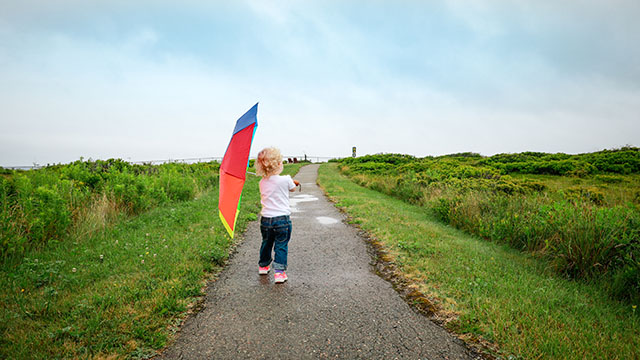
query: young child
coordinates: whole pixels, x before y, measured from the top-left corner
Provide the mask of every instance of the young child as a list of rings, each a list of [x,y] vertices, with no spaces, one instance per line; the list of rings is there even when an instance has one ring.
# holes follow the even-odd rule
[[[272,260],[272,249],[276,255],[273,261],[275,283],[282,283],[288,279],[285,271],[287,267],[288,243],[291,236],[292,227],[290,219],[290,213],[289,192],[294,191],[296,186],[300,185],[299,181],[293,180],[289,175],[279,176],[283,169],[282,155],[277,148],[269,147],[260,151],[255,162],[256,172],[262,179],[259,184],[260,189],[262,206],[260,227],[262,236],[259,261],[259,274],[264,275],[268,274]]]

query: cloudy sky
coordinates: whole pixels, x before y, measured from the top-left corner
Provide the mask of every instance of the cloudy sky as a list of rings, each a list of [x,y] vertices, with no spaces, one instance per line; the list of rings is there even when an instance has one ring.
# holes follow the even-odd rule
[[[285,155],[348,156],[355,145],[359,154],[393,152],[423,156],[469,151],[485,154],[528,151],[579,153],[631,145],[640,146],[640,4],[637,0],[576,1],[348,1],[170,1],[1,0],[0,9],[0,166],[70,162],[81,157],[143,160],[222,156],[237,118],[259,101],[258,126],[251,155],[266,145],[279,146]]]

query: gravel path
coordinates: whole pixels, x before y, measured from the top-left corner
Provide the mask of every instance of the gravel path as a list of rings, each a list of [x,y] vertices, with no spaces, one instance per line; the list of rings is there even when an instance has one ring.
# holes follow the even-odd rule
[[[318,164],[302,167],[296,178],[302,183],[302,192],[291,193],[293,232],[289,245],[288,274],[289,280],[283,284],[274,284],[272,271],[268,276],[257,275],[258,252],[261,240],[258,221],[251,223],[244,235],[245,239],[218,280],[210,284],[202,309],[187,320],[181,329],[174,344],[164,351],[157,359],[301,359],[309,358],[372,359],[469,359],[473,357],[460,341],[409,307],[387,282],[374,273],[365,241],[357,235],[357,230],[343,223],[344,216],[328,201],[316,184]]]

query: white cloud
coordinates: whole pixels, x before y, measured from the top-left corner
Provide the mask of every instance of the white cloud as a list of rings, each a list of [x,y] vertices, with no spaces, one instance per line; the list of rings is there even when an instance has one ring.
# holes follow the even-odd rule
[[[347,156],[355,145],[359,153],[400,152],[421,156],[473,150],[484,154],[530,150],[577,152],[640,143],[640,94],[636,83],[619,80],[630,64],[637,67],[637,57],[621,59],[621,70],[593,71],[588,65],[571,73],[564,69],[575,61],[551,50],[564,42],[545,43],[555,28],[576,15],[560,14],[550,20],[541,15],[561,9],[573,9],[575,5],[554,5],[523,2],[497,5],[493,2],[448,3],[456,21],[467,25],[463,32],[457,22],[447,29],[461,33],[423,34],[419,23],[401,23],[404,33],[376,32],[356,20],[338,2],[322,6],[293,3],[246,2],[252,12],[241,14],[257,24],[241,33],[246,42],[241,53],[219,59],[227,44],[214,43],[210,52],[170,46],[172,28],[160,22],[129,20],[100,36],[88,35],[53,24],[43,30],[14,21],[0,20],[0,119],[0,165],[73,161],[79,157],[121,157],[135,160],[223,155],[235,120],[256,102],[260,100],[259,125],[252,153],[267,145],[279,146],[285,155]],[[635,26],[627,15],[617,14],[623,25],[603,25],[593,10],[574,29],[607,29],[614,42],[612,49],[627,47],[639,35],[623,35]],[[620,59],[621,54],[634,55],[635,49],[592,60],[597,69],[615,67],[602,59]],[[37,10],[26,10],[8,12],[20,19],[45,16]],[[428,5],[402,4],[397,12],[429,11]],[[128,5],[102,5],[113,18]],[[204,7],[187,3],[185,11],[202,12]],[[91,16],[96,14],[87,6],[69,2]],[[213,30],[204,27],[200,36],[206,41]],[[437,35],[453,43],[432,41]],[[51,16],[65,18],[60,10]],[[540,43],[520,43],[516,40],[536,41]],[[454,21],[445,16],[439,21]],[[215,31],[227,29],[220,24]]]

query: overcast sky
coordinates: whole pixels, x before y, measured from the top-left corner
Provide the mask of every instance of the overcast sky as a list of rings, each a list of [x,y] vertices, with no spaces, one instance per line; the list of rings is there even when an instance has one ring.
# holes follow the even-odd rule
[[[265,146],[276,145],[286,155],[349,156],[354,145],[360,155],[391,151],[421,156],[471,151],[483,154],[529,151],[579,153],[631,145],[640,146],[640,11],[639,1],[532,1],[315,1],[170,1],[0,0],[0,166],[71,162],[79,158],[143,160],[223,156],[236,120],[258,101],[258,125],[251,156]]]

